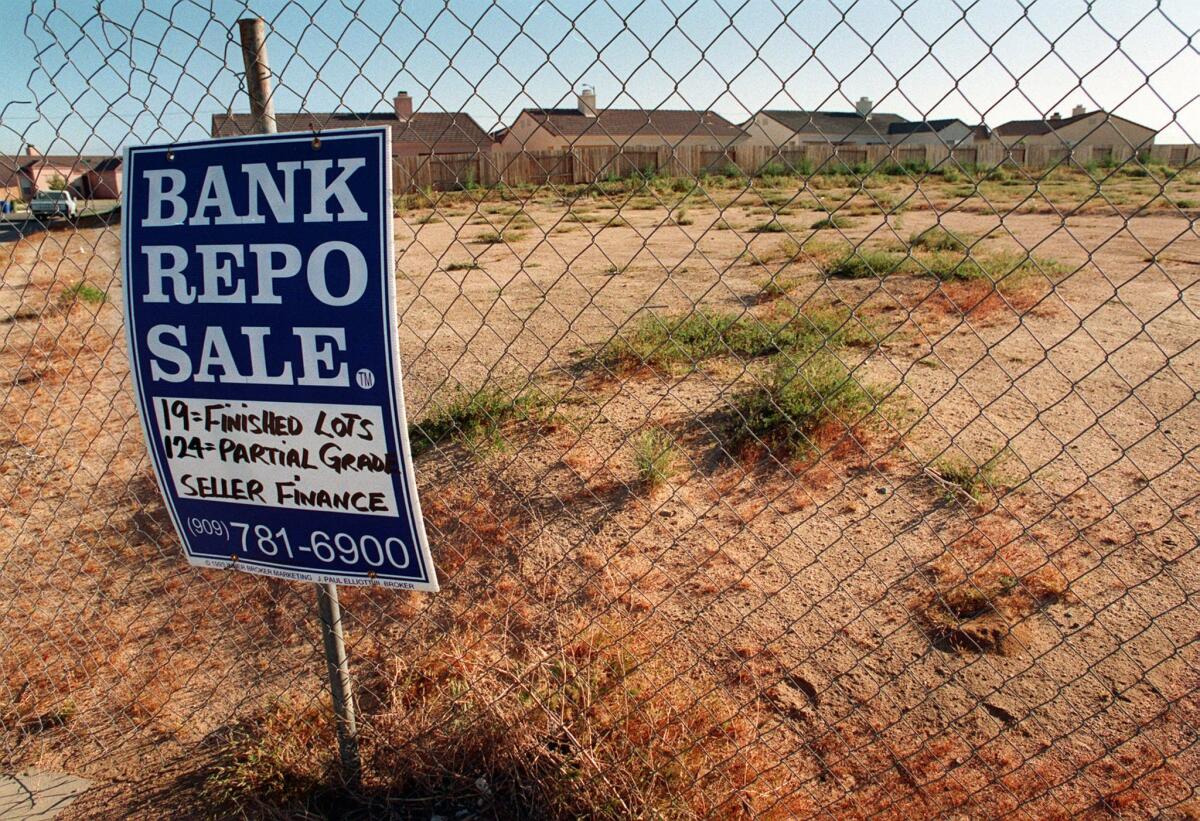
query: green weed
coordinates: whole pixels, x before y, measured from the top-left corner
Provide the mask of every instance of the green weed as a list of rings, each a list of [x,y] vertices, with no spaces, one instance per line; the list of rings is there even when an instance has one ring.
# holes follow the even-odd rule
[[[815,230],[830,229],[842,229],[850,227],[854,224],[852,220],[844,216],[831,215],[831,216],[821,219],[813,223],[811,227]]]
[[[102,304],[107,301],[107,293],[104,291],[84,281],[81,281],[70,288],[67,293],[68,299],[78,299],[90,304]]]
[[[914,270],[930,274],[942,281],[962,281],[981,280],[1012,285],[1029,276],[1040,272],[1049,275],[1060,273],[1064,268],[1054,260],[1041,258],[1037,259],[1023,255],[1007,253],[975,255],[971,254],[940,252],[914,257]]]
[[[900,272],[904,266],[905,260],[904,256],[884,251],[875,251],[863,249],[852,249],[842,257],[830,263],[824,272],[827,277],[853,279],[883,277]]]
[[[472,241],[479,244],[503,244],[518,241],[524,237],[522,233],[514,231],[508,230],[506,231],[493,231],[483,232]]]
[[[822,350],[800,365],[789,356],[779,358],[764,385],[739,399],[738,408],[743,421],[734,437],[734,445],[742,445],[754,441],[762,441],[794,453],[814,449],[813,435],[822,424],[836,419],[852,427],[875,405],[875,399],[869,391],[860,385],[836,356]]]
[[[990,490],[997,490],[1003,487],[1004,481],[998,471],[998,466],[1006,453],[1006,449],[1002,449],[980,465],[962,455],[945,456],[934,464],[933,471],[943,488],[943,494],[947,501],[965,498],[977,502],[981,501]]]
[[[749,229],[753,233],[782,233],[786,231],[785,226],[777,220],[772,220],[759,223]]]
[[[763,319],[747,313],[740,314],[701,310],[673,317],[650,314],[637,323],[631,332],[614,340],[604,347],[598,356],[600,362],[611,367],[652,367],[658,369],[669,369],[679,366],[691,367],[713,356],[732,355],[745,359],[785,352],[798,356],[825,347],[866,344],[872,340],[869,330],[848,312],[832,309],[807,308],[783,319]]]
[[[675,473],[677,469],[678,449],[671,435],[661,428],[654,428],[643,432],[633,440],[634,462],[641,482],[652,489],[665,484]]]
[[[508,422],[532,419],[543,403],[540,398],[529,392],[511,394],[496,387],[486,387],[474,392],[459,390],[448,400],[438,406],[421,422],[409,425],[410,444],[413,455],[418,455],[434,447],[456,440],[479,444],[487,448],[501,445],[500,431]]]
[[[909,240],[909,247],[931,251],[954,251],[965,252],[967,248],[975,243],[977,239],[966,233],[954,233],[940,225],[935,225],[911,236]]]

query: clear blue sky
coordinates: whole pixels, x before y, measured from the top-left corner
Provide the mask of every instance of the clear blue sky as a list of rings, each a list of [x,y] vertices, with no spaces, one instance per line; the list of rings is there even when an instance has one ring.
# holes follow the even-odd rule
[[[1159,142],[1200,141],[1200,3],[1195,0],[847,0],[633,0],[529,2],[325,0],[33,0],[30,18],[13,14],[14,0],[0,30],[0,150],[7,153],[30,141],[46,153],[103,152],[134,144],[204,137],[213,112],[248,109],[240,82],[241,58],[236,42],[236,20],[250,9],[267,20],[278,111],[386,111],[396,89],[410,90],[418,110],[468,110],[486,130],[508,122],[522,106],[573,103],[572,88],[583,82],[595,84],[601,106],[713,108],[737,122],[759,107],[849,109],[860,95],[875,98],[880,109],[909,117],[953,117],[995,125],[1011,118],[1034,118],[1078,104],[1099,107],[1163,130]]]

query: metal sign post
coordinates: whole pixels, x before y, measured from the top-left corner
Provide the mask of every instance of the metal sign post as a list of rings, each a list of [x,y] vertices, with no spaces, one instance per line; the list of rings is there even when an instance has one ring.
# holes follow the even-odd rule
[[[336,726],[343,776],[348,783],[357,784],[362,773],[357,734],[357,726],[351,675],[345,645],[337,584],[320,582],[316,586],[318,611],[322,632],[332,699],[336,718]],[[242,18],[238,23],[245,70],[246,84],[255,131],[259,133],[276,133],[276,122],[270,82],[271,76],[265,40],[265,20],[258,18]]]
[[[126,336],[139,415],[159,486],[189,563],[315,583],[344,777],[353,784],[361,774],[353,693],[336,584],[381,585],[434,592],[438,585],[423,525],[405,420],[395,303],[390,129],[382,125],[322,132],[276,134],[262,20],[240,21],[254,133],[193,142],[128,147],[123,164],[122,270]]]

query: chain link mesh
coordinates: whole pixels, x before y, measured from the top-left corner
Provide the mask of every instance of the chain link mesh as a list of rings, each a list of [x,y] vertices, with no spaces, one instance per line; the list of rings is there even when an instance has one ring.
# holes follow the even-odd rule
[[[1197,505],[1200,149],[1194,145],[1197,10],[1186,3],[747,2],[435,3],[149,1],[115,4],[39,2],[11,25],[13,96],[0,113],[9,196],[19,208],[0,222],[0,522],[0,700],[4,771],[65,771],[92,783],[70,812],[83,816],[230,814],[557,817],[1195,816],[1200,782]],[[118,149],[246,130],[246,96],[235,20],[250,12],[265,17],[280,130],[324,130],[373,121],[393,124],[399,328],[416,469],[442,594],[343,588],[341,602],[358,702],[363,781],[342,779],[312,593],[306,585],[187,567],[152,475],[132,398],[120,309]],[[64,184],[76,191],[83,211],[72,221],[33,218],[19,201]],[[594,82],[593,118],[576,89]]]

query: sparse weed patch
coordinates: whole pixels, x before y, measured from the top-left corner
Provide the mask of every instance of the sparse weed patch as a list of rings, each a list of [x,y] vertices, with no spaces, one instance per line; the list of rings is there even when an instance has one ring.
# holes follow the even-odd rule
[[[770,301],[778,299],[789,294],[793,283],[789,280],[780,275],[768,277],[760,283],[760,289],[757,297],[759,301]]]
[[[749,229],[751,233],[782,233],[787,230],[785,226],[777,220],[772,220],[758,223]]]
[[[949,501],[959,501],[965,499],[975,502],[981,502],[988,492],[998,492],[1003,490],[1004,482],[998,471],[998,467],[1006,452],[1003,448],[982,464],[978,464],[961,454],[950,455],[939,459],[934,465],[932,470],[943,489],[943,496]]]
[[[850,218],[836,215],[831,216],[818,220],[812,224],[811,228],[815,230],[832,229],[843,229],[853,226],[854,222]]]
[[[107,293],[103,290],[85,281],[82,281],[77,283],[68,290],[65,296],[70,300],[80,300],[86,303],[97,305],[107,302]]]
[[[476,261],[472,260],[471,261],[455,262],[449,264],[444,268],[448,272],[453,272],[467,270],[477,270],[481,267]]]
[[[870,391],[862,386],[837,357],[827,351],[819,351],[803,363],[797,363],[792,356],[779,357],[763,386],[743,396],[737,405],[741,420],[733,439],[734,446],[760,441],[790,453],[800,453],[816,449],[814,434],[823,424],[830,423],[852,428],[860,422],[876,403]]]
[[[528,391],[514,395],[495,387],[485,387],[475,392],[459,390],[447,401],[439,405],[421,422],[409,425],[409,439],[413,454],[418,455],[434,447],[456,440],[465,441],[472,444],[473,449],[489,449],[501,445],[500,432],[510,422],[535,418],[542,408],[543,403],[540,396]]]
[[[977,238],[965,233],[952,232],[940,225],[935,225],[910,237],[909,244],[911,248],[929,251],[953,251],[966,253],[967,248],[976,242]]]
[[[563,220],[568,222],[585,223],[593,223],[598,222],[603,218],[596,214],[588,212],[577,212],[573,211],[567,213],[563,216]]]
[[[861,249],[851,250],[839,259],[829,264],[824,271],[826,277],[854,279],[883,277],[900,272],[905,264],[905,256],[889,252]]]
[[[503,231],[492,231],[484,232],[474,238],[473,242],[480,244],[502,244],[519,241],[524,238],[522,233],[510,230]]]
[[[739,314],[702,310],[674,317],[648,315],[635,325],[631,332],[612,341],[601,350],[597,358],[604,365],[621,369],[644,367],[667,370],[680,366],[690,367],[714,356],[731,355],[747,358],[761,357],[783,352],[798,356],[824,347],[836,347],[863,343],[870,335],[860,322],[847,312],[830,309],[808,308],[783,319],[763,319],[747,313]]]
[[[679,453],[674,440],[668,432],[660,428],[654,428],[642,432],[633,441],[634,461],[640,481],[651,489],[659,487],[666,483],[676,472]]]
[[[1027,277],[1040,272],[1049,275],[1061,272],[1062,268],[1057,262],[1047,259],[1037,259],[1019,254],[1003,253],[978,255],[967,253],[936,252],[914,256],[912,268],[916,272],[927,273],[943,281],[962,281],[983,280],[1009,287],[1015,286]]]

